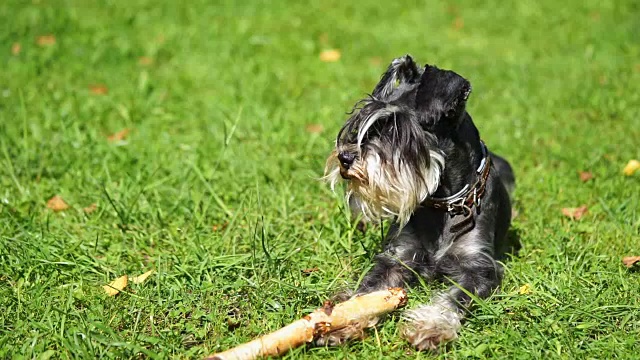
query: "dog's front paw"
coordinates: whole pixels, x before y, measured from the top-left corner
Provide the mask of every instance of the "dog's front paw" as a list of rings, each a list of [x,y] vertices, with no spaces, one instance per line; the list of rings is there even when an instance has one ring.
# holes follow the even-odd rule
[[[365,337],[365,333],[364,329],[367,327],[367,323],[354,323],[345,327],[338,329],[333,330],[320,335],[315,340],[315,344],[318,346],[337,346],[341,345],[350,340],[354,340],[361,339]]]
[[[313,343],[318,346],[339,346],[350,340],[355,340],[364,338],[366,336],[365,329],[376,325],[379,319],[375,316],[374,318],[353,322],[346,326],[339,328],[327,328],[324,332],[317,336]],[[339,303],[346,301],[354,297],[359,296],[350,290],[341,290],[332,297],[332,302]]]
[[[405,322],[402,329],[402,333],[407,340],[420,351],[427,350],[437,350],[442,345],[457,338],[457,333],[461,326],[461,315],[447,308],[435,305],[425,305],[410,311],[405,314]]]

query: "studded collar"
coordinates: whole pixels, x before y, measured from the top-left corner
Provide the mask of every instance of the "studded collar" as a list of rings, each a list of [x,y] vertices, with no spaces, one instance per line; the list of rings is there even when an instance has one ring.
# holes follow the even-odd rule
[[[476,181],[472,184],[466,184],[464,188],[455,194],[442,198],[431,197],[426,199],[425,205],[438,209],[442,209],[450,213],[451,216],[460,215],[464,215],[468,218],[472,213],[473,206],[479,208],[481,199],[485,192],[491,166],[491,160],[486,146],[482,140],[481,143],[483,157],[479,166],[476,170]]]

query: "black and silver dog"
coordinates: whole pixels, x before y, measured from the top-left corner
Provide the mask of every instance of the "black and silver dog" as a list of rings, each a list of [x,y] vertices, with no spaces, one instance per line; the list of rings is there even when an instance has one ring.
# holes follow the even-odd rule
[[[515,181],[511,167],[506,160],[488,151],[465,108],[471,89],[470,83],[458,74],[431,66],[419,67],[409,55],[394,60],[369,98],[360,101],[338,134],[335,149],[327,161],[326,178],[334,187],[342,177],[346,182],[346,196],[353,211],[369,222],[392,218],[393,222],[386,237],[384,251],[376,257],[374,267],[363,279],[356,293],[360,294],[392,287],[404,287],[416,283],[418,275],[428,280],[442,280],[452,284],[448,291],[434,296],[430,303],[405,312],[402,330],[403,335],[419,350],[437,349],[439,345],[456,338],[473,295],[482,298],[489,296],[501,283],[502,267],[497,261],[516,248],[517,244],[506,236],[511,220],[511,205],[508,190],[514,187]],[[362,328],[354,327],[335,332],[316,341],[321,344],[337,344],[362,334]]]

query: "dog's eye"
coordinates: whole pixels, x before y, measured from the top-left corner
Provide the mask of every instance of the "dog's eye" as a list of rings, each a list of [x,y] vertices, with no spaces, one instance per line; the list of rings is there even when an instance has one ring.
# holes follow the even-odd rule
[[[448,110],[445,113],[445,117],[448,118],[452,118],[456,116],[458,108],[458,100],[454,101],[448,106]]]
[[[445,117],[448,118],[452,118],[454,117],[456,113],[455,109],[451,109],[449,110],[445,113]]]
[[[427,131],[431,130],[434,124],[434,121],[424,121],[420,123],[421,128],[425,131]]]

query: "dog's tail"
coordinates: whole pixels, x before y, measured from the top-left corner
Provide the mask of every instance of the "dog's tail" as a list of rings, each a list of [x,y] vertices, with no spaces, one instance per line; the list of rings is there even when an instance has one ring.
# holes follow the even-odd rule
[[[491,155],[492,162],[510,197],[512,197],[513,192],[515,188],[515,178],[513,170],[511,166],[508,161],[492,152]]]

